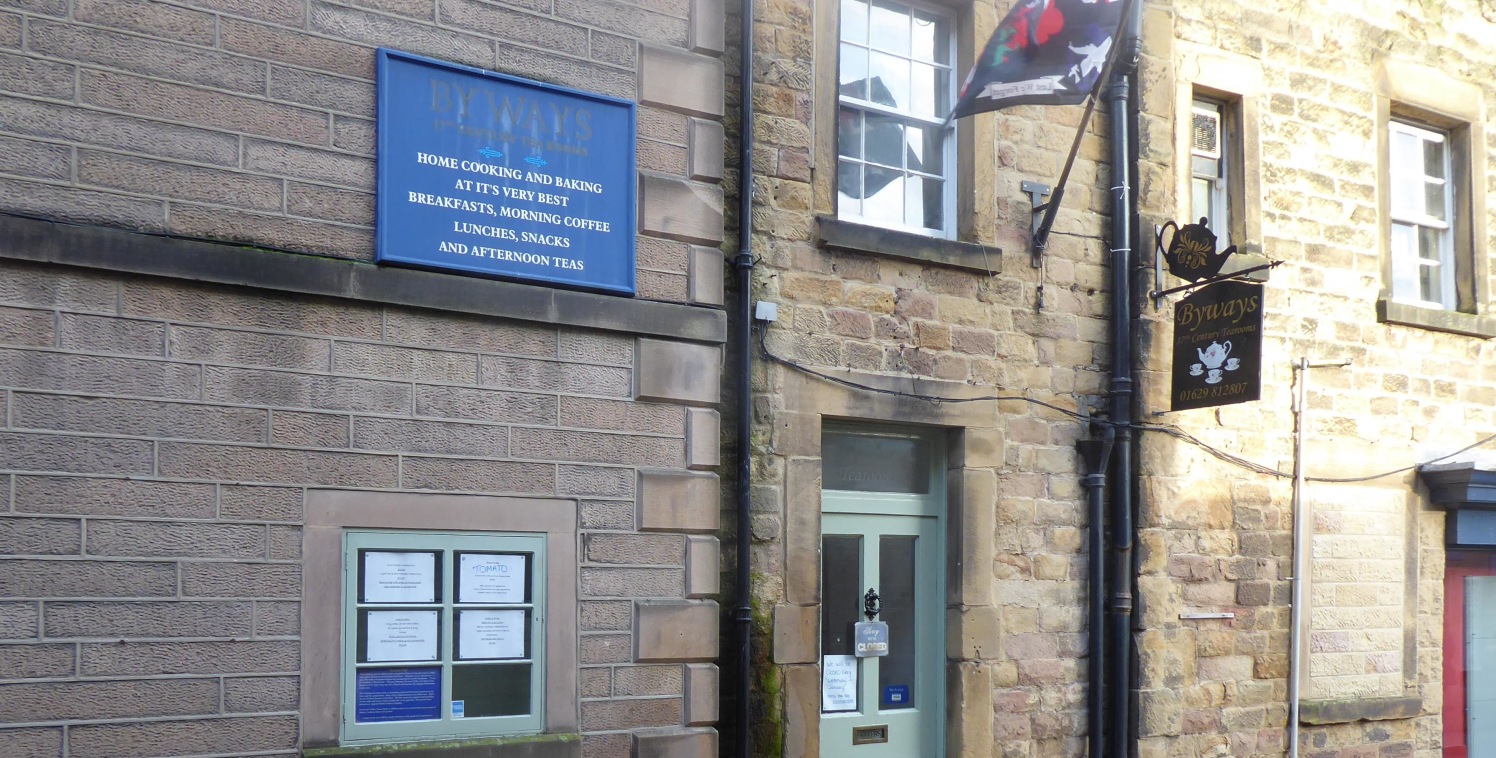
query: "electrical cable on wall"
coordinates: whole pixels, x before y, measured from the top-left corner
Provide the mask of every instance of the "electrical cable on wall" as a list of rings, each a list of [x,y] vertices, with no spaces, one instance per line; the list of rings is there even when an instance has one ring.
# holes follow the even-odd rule
[[[1108,420],[1021,395],[987,395],[955,398],[943,397],[867,385],[832,375],[775,354],[769,350],[766,341],[766,330],[759,329],[759,348],[768,360],[829,382],[859,390],[940,404],[997,401],[1020,401],[1052,410],[1081,421],[1117,427]],[[1219,460],[1262,475],[1280,478],[1292,478],[1294,474],[1257,463],[1211,446],[1178,427],[1135,423],[1126,425],[1130,429],[1164,434],[1199,448]],[[1496,442],[1496,434],[1492,434],[1453,452],[1422,462],[1375,474],[1355,477],[1306,477],[1307,481],[1326,483],[1359,483],[1401,474],[1448,459],[1465,452]]]

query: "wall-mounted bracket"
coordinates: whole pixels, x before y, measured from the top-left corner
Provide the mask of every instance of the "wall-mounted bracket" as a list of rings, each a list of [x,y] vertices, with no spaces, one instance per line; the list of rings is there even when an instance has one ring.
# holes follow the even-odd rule
[[[1039,236],[1043,225],[1044,216],[1049,206],[1044,202],[1044,198],[1049,196],[1053,190],[1052,186],[1032,181],[1021,181],[1020,189],[1030,196],[1032,213],[1030,242],[1031,246],[1031,264],[1035,269],[1041,266],[1042,256],[1048,240],[1041,240]]]

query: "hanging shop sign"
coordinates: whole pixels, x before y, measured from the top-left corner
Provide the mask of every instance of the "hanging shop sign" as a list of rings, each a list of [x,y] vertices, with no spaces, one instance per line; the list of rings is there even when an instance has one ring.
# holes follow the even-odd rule
[[[1171,409],[1175,411],[1225,405],[1256,400],[1260,398],[1263,309],[1263,284],[1253,282],[1221,281],[1207,285],[1183,298],[1176,306],[1174,320],[1174,353],[1172,370]]]
[[[378,179],[376,260],[626,294],[635,293],[635,103],[382,49],[378,53]]]
[[[1195,282],[1215,276],[1224,266],[1227,259],[1238,250],[1234,245],[1217,252],[1217,236],[1208,228],[1207,219],[1201,217],[1200,222],[1179,227],[1173,221],[1169,221],[1158,231],[1157,242],[1171,274],[1190,282]],[[1172,228],[1174,232],[1168,243],[1164,243],[1164,235]]]

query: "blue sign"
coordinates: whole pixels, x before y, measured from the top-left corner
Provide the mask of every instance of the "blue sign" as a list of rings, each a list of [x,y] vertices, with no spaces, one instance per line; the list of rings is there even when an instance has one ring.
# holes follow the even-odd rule
[[[912,706],[910,687],[907,685],[890,685],[883,688],[883,707],[902,707],[906,708]]]
[[[441,718],[441,668],[392,668],[388,669],[359,669],[356,674],[355,720],[360,723],[436,720]]]
[[[383,49],[378,52],[378,177],[376,261],[452,270],[632,295],[635,291],[635,103]]]

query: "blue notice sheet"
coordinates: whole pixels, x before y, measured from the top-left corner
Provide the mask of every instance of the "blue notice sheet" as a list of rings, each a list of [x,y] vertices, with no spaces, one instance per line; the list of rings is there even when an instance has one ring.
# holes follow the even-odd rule
[[[378,51],[377,260],[632,295],[635,291],[635,103],[392,51]]]
[[[424,668],[386,668],[357,670],[355,721],[362,723],[432,720],[441,719],[441,669],[436,667]]]

